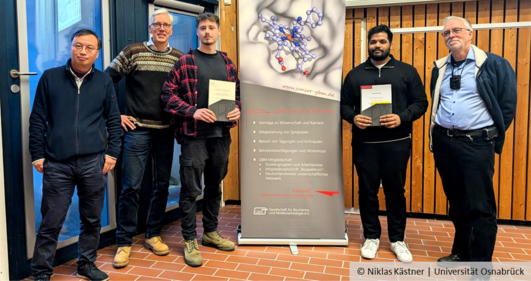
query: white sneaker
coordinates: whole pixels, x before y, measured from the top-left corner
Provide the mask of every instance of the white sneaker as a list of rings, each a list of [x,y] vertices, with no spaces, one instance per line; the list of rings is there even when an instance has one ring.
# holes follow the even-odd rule
[[[366,240],[361,248],[361,255],[363,258],[370,259],[374,259],[376,256],[377,251],[379,247],[379,243],[380,243],[379,239],[366,239]]]
[[[398,260],[405,263],[409,263],[413,261],[412,255],[404,241],[398,241],[397,242],[391,243],[391,249],[396,255]]]

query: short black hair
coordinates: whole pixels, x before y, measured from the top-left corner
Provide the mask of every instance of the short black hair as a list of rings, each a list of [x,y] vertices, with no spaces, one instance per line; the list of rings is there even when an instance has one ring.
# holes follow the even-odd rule
[[[389,42],[391,43],[393,38],[393,34],[390,29],[387,25],[381,24],[370,29],[368,33],[368,40],[370,41],[372,36],[375,34],[383,32],[387,33]]]
[[[196,26],[199,27],[200,22],[207,20],[214,21],[217,25],[219,29],[220,24],[220,20],[218,16],[214,14],[209,12],[199,14],[196,18]]]
[[[99,37],[96,33],[91,30],[87,29],[81,29],[77,31],[71,36],[71,43],[73,43],[74,38],[85,35],[92,35],[96,37],[98,42],[98,50],[101,49],[102,45],[101,39]]]

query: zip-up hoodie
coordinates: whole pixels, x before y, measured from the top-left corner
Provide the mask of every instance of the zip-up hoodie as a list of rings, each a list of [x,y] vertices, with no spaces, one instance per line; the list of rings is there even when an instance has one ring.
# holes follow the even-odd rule
[[[50,69],[45,71],[39,81],[30,118],[30,130],[29,149],[33,161],[45,158],[49,158],[59,161],[65,160],[72,157],[104,152],[108,155],[115,158],[119,157],[122,136],[121,119],[113,84],[109,76],[93,67],[91,71],[85,76],[79,89],[70,67],[70,59],[65,66]]]
[[[505,59],[497,55],[491,53],[485,52],[473,45],[472,45],[475,55],[476,66],[475,71],[477,90],[480,96],[483,100],[499,132],[499,136],[495,140],[495,152],[499,154],[502,152],[506,131],[515,117],[517,100],[516,75],[509,62]],[[432,71],[430,87],[433,102],[432,104],[430,128],[430,142],[429,147],[432,152],[432,132],[435,125],[435,119],[439,105],[440,97],[440,90],[445,71],[447,66],[448,56],[434,62],[435,66]],[[462,83],[468,83],[471,81],[462,81]]]
[[[348,122],[352,124],[356,115],[360,114],[361,94],[361,86],[366,85],[377,85],[392,84],[392,113],[397,114],[400,118],[401,122],[400,126],[390,129],[383,126],[370,126],[363,130],[354,125],[352,130],[353,136],[353,145],[357,142],[364,142],[387,141],[407,137],[412,131],[412,123],[419,118],[426,112],[428,105],[425,89],[418,73],[414,67],[410,65],[399,61],[390,54],[390,60],[380,69],[372,64],[370,59],[350,71],[345,78],[341,91],[341,117]]]

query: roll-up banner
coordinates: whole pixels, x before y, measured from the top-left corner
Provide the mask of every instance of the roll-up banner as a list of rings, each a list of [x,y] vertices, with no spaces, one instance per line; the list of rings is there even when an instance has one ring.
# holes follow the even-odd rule
[[[273,245],[348,245],[348,238],[345,233],[345,226],[341,150],[340,90],[342,79],[342,67],[346,5],[344,0],[270,0],[266,1],[239,0],[239,8],[241,97],[243,105],[241,125],[241,179],[242,223],[238,241],[240,245],[252,244]]]

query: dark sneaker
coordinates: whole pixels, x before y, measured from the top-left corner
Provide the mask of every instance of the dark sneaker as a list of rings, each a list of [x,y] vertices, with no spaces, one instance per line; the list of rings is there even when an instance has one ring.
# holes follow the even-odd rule
[[[235,250],[235,244],[232,242],[224,238],[216,231],[212,232],[208,232],[203,234],[202,241],[202,245],[205,246],[216,248],[223,251],[231,251]]]
[[[438,259],[437,264],[440,267],[452,268],[455,267],[462,265],[467,265],[469,260],[457,254],[451,254],[451,255],[443,257]]]
[[[51,276],[52,275],[38,275],[34,277],[34,281],[49,281]]]
[[[190,266],[195,267],[201,266],[202,264],[202,257],[200,253],[198,248],[197,239],[193,239],[195,240],[185,240],[184,255],[185,263]]]
[[[90,262],[84,262],[80,264],[79,264],[77,268],[77,277],[87,280],[96,281],[105,281],[109,280],[109,278],[107,274],[97,268],[97,267],[94,263]]]

